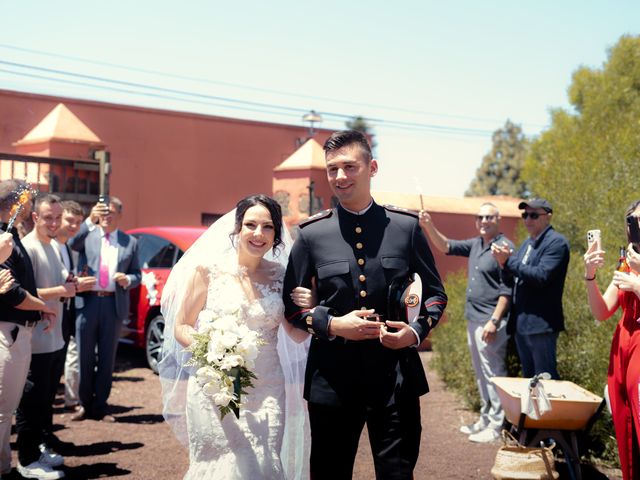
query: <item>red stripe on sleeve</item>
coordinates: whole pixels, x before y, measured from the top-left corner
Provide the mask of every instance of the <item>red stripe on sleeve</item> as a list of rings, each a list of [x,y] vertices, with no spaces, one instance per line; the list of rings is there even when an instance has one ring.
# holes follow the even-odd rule
[[[429,308],[430,306],[437,305],[446,305],[447,303],[448,302],[440,301],[434,301],[424,305],[426,306],[424,307]]]

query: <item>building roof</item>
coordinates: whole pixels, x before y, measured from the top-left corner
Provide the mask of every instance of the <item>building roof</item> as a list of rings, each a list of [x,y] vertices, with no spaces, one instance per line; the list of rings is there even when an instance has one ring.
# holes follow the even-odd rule
[[[517,207],[521,200],[510,196],[493,196],[471,197],[456,198],[431,196],[423,196],[422,200],[423,206],[421,208],[420,195],[416,193],[406,193],[373,191],[372,195],[378,204],[389,204],[416,211],[422,208],[431,212],[445,213],[468,214],[475,215],[482,204],[488,202],[495,204],[503,217],[519,217],[521,212]]]
[[[306,142],[284,161],[274,168],[275,172],[281,171],[300,170],[319,169],[323,170],[326,168],[324,151],[318,142],[312,138],[306,141]]]
[[[20,145],[37,143],[55,140],[71,142],[95,144],[101,144],[100,138],[93,132],[72,112],[63,103],[59,103],[46,117],[20,140],[13,145]]]

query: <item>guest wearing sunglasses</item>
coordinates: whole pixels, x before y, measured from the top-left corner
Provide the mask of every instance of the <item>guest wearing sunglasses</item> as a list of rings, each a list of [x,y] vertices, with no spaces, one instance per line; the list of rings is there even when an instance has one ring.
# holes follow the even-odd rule
[[[498,439],[504,419],[504,413],[495,387],[490,379],[495,376],[506,376],[505,356],[508,337],[506,329],[506,319],[513,289],[502,281],[500,267],[491,253],[491,245],[495,242],[513,250],[514,244],[499,231],[500,214],[497,207],[491,203],[483,203],[480,208],[476,217],[475,226],[478,236],[462,240],[449,239],[436,228],[429,213],[423,210],[419,214],[419,222],[422,229],[436,248],[444,254],[468,257],[468,282],[465,309],[465,316],[467,320],[467,339],[481,400],[480,417],[474,424],[460,426],[460,432],[469,435],[469,441],[480,443],[489,443]]]
[[[546,199],[536,198],[519,203],[519,209],[523,210],[522,217],[529,236],[516,252],[505,246],[496,244],[492,246],[493,255],[502,267],[504,280],[514,285],[508,333],[514,334],[524,376],[528,378],[543,372],[548,372],[554,379],[558,379],[556,350],[558,334],[564,330],[564,318],[562,304],[562,298],[569,259],[569,245],[565,237],[554,230],[551,224],[553,212],[551,204]]]

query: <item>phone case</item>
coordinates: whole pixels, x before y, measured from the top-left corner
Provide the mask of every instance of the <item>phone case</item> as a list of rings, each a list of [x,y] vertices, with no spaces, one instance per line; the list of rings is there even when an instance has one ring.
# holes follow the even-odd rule
[[[598,228],[593,230],[589,230],[587,233],[587,239],[588,247],[592,247],[590,246],[595,243],[597,244],[597,249],[600,250],[601,248],[601,232]]]

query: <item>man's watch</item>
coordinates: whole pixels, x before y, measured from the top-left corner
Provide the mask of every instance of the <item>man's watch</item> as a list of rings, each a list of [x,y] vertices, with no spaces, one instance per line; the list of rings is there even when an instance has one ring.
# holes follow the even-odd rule
[[[491,321],[494,326],[498,327],[500,325],[501,321],[501,319],[496,317],[491,317],[490,321]]]

